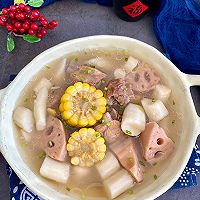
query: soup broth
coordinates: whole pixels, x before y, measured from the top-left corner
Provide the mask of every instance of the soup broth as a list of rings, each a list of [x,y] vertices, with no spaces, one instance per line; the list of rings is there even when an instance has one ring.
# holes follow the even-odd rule
[[[162,80],[162,74],[158,74],[160,81],[147,92],[134,91],[134,96],[140,96],[132,101],[128,95],[130,101],[124,105],[120,105],[118,97],[113,96],[109,99],[107,95],[110,90],[110,84],[111,80],[120,79],[126,80],[128,73],[136,73],[138,69],[144,69],[149,68],[155,70],[154,68],[144,61],[136,58],[124,49],[99,49],[86,49],[85,51],[77,52],[67,55],[47,65],[31,80],[22,93],[16,107],[24,107],[29,109],[34,112],[34,103],[37,97],[37,93],[32,89],[37,86],[40,81],[44,77],[50,81],[52,85],[48,92],[48,97],[46,109],[47,116],[53,114],[55,118],[55,111],[58,119],[62,121],[66,134],[66,144],[68,144],[69,137],[72,133],[81,129],[80,125],[78,126],[72,126],[63,119],[59,108],[61,98],[67,88],[77,82],[86,82],[84,77],[85,73],[89,76],[91,68],[99,70],[107,75],[93,86],[101,90],[107,100],[106,108],[106,112],[110,113],[113,107],[120,117],[116,120],[120,123],[123,130],[123,120],[126,120],[124,114],[129,103],[133,104],[141,107],[145,117],[145,124],[155,120],[150,119],[142,101],[144,99],[150,99],[153,105],[158,100],[155,96],[155,88],[157,84],[163,85],[167,87]],[[76,196],[76,199],[93,199],[102,198],[106,199],[113,198],[108,195],[108,190],[105,189],[105,182],[111,175],[104,180],[102,180],[101,174],[97,173],[96,165],[106,159],[107,153],[114,151],[110,147],[114,142],[109,143],[104,133],[100,133],[105,140],[106,149],[105,156],[102,161],[95,162],[93,166],[75,166],[70,162],[71,157],[67,156],[64,162],[70,165],[69,177],[66,183],[60,183],[41,176],[40,169],[46,156],[43,144],[44,143],[42,135],[43,130],[37,130],[35,123],[30,133],[26,133],[27,139],[20,130],[24,128],[16,122],[16,140],[22,156],[33,172],[57,191],[69,195]],[[117,156],[113,153],[116,158],[119,162],[121,169],[125,169],[132,178],[134,183],[132,186],[114,197],[121,195],[122,196],[131,195],[157,180],[167,168],[173,155],[172,151],[165,159],[159,160],[153,163],[144,158],[144,147],[140,135],[145,133],[146,129],[142,128],[139,135],[134,135],[133,131],[127,130],[125,131],[121,130],[126,138],[130,139],[134,145],[142,176],[142,181],[137,181],[130,171],[129,167]],[[154,122],[158,124],[165,131],[167,138],[171,138],[174,144],[173,151],[176,151],[176,145],[179,141],[181,127],[179,123],[179,116],[175,111],[176,103],[173,99],[173,90],[166,101],[161,103],[164,105],[168,112],[165,117]],[[76,73],[80,66],[84,66],[89,67],[86,71],[82,71],[83,77],[79,77],[80,80],[74,80],[73,76],[79,76]],[[134,58],[132,65],[137,62],[135,67],[130,72],[126,65],[130,61],[130,57]],[[93,126],[86,125],[86,127],[96,128],[96,125],[104,123],[101,117]],[[108,130],[112,121],[106,124]],[[116,71],[116,69],[124,69],[121,71]],[[95,80],[95,75],[91,75]],[[132,115],[137,112],[136,110]]]

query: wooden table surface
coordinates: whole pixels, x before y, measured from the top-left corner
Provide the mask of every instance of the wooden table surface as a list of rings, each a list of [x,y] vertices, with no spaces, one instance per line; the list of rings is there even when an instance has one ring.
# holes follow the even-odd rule
[[[124,22],[116,17],[111,8],[103,7],[96,4],[89,4],[74,0],[70,0],[66,1],[61,1],[42,9],[42,13],[49,19],[54,19],[58,20],[59,24],[58,28],[53,31],[49,32],[47,36],[38,44],[29,44],[19,39],[16,40],[16,50],[12,53],[6,53],[6,39],[7,33],[2,27],[0,30],[0,88],[4,88],[8,83],[9,75],[17,73],[36,56],[45,50],[59,43],[72,39],[85,36],[105,34],[116,35],[122,35],[131,37],[145,42],[155,47],[161,51],[162,50],[153,32],[152,25],[152,17],[150,14],[138,22],[132,23]],[[157,199],[159,200],[200,200],[200,185],[199,186],[178,190],[170,190]],[[9,181],[5,169],[5,160],[0,153],[0,200],[9,200]],[[200,99],[200,91],[197,87],[192,89],[193,97],[196,103],[196,108],[200,114],[200,104],[198,103]],[[200,183],[200,178],[198,175],[198,182]],[[200,138],[197,143],[200,144]]]

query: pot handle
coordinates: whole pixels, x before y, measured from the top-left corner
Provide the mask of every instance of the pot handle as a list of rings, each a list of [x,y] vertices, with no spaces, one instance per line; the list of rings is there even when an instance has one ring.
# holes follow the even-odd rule
[[[0,91],[0,104],[1,105],[1,101],[3,96],[4,96],[6,89],[6,88],[2,89]],[[0,133],[0,152],[2,152],[2,148],[1,135],[1,131]],[[1,106],[0,107],[1,110]]]
[[[189,87],[194,86],[200,86],[200,75],[195,75],[185,74],[188,84],[189,82]],[[199,133],[198,133],[200,136],[200,118],[197,113],[198,121],[199,129]]]

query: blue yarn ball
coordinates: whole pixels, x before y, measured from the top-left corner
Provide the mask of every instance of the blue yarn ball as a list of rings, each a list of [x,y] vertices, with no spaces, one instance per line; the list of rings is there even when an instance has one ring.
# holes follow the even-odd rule
[[[154,30],[158,39],[162,45],[164,53],[180,70],[186,73],[200,74],[200,0],[162,0],[161,8],[154,18]]]

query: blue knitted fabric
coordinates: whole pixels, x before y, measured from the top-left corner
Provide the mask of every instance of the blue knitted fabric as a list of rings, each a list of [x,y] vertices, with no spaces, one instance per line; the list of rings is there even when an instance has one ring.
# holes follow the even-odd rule
[[[160,9],[157,13],[154,19],[154,30],[157,37],[162,45],[165,56],[169,58],[182,72],[189,73],[200,74],[200,0],[162,0]]]
[[[0,0],[0,9],[4,8],[8,8],[9,6],[13,4],[14,0]],[[43,6],[47,6],[48,5],[55,2],[57,0],[45,0]]]

